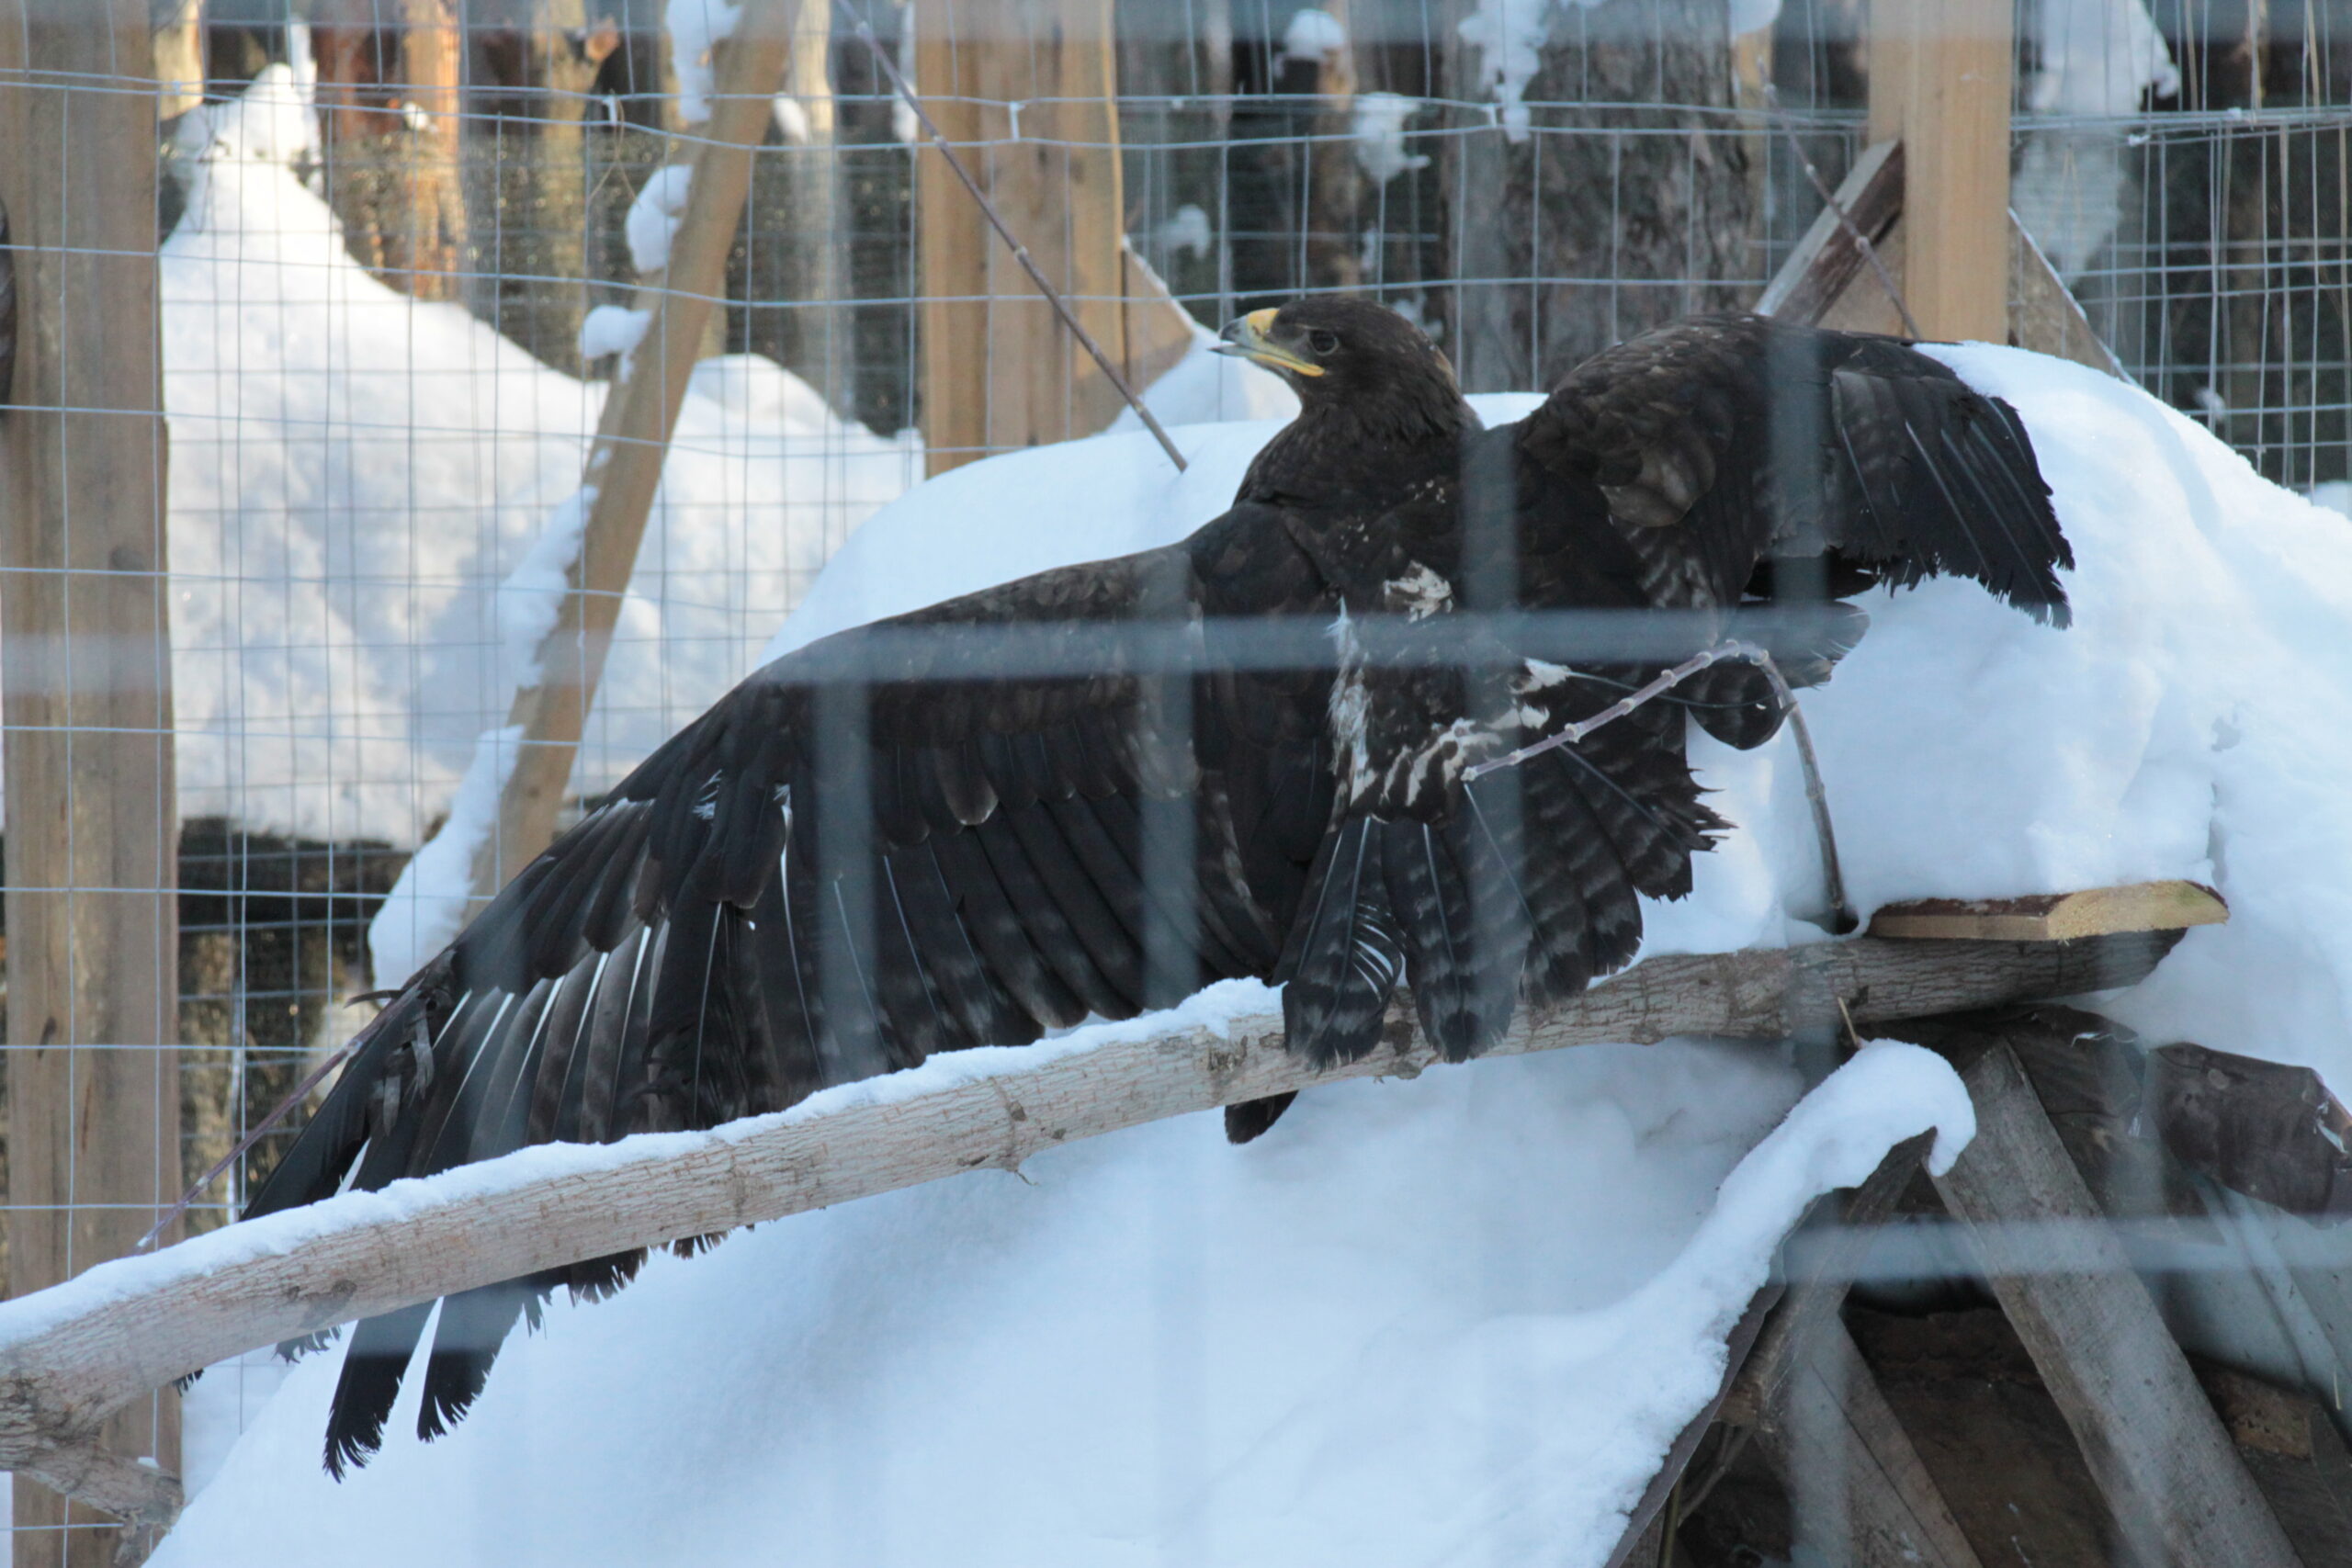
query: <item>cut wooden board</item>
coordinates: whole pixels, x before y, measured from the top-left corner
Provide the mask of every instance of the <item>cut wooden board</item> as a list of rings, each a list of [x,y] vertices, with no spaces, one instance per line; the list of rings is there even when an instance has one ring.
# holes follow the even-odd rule
[[[1880,908],[1870,923],[1869,934],[1881,938],[2053,942],[2135,931],[2167,931],[2225,922],[2228,906],[2213,889],[2193,882],[2172,880],[2015,898],[1971,900],[1936,898],[1903,901]]]

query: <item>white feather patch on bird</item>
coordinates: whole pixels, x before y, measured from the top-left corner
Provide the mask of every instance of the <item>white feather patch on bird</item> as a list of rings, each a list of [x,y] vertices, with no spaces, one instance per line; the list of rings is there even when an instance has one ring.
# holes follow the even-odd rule
[[[1329,629],[1340,656],[1340,669],[1331,689],[1328,710],[1333,737],[1342,749],[1346,770],[1343,780],[1350,802],[1359,799],[1373,782],[1368,743],[1369,696],[1364,685],[1363,649],[1343,605]]]
[[[1402,612],[1410,620],[1419,620],[1451,607],[1453,593],[1451,583],[1425,564],[1415,562],[1411,570],[1403,576],[1384,581],[1384,604],[1390,612]]]

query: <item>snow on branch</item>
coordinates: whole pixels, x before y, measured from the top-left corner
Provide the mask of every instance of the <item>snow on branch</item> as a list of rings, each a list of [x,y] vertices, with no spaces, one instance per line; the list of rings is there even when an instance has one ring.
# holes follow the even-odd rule
[[[160,1252],[102,1264],[63,1284],[0,1304],[0,1468],[30,1470],[103,1506],[123,1490],[74,1463],[107,1416],[163,1383],[236,1354],[368,1315],[573,1261],[775,1219],[989,1166],[1010,1170],[1043,1149],[1149,1122],[1352,1077],[1415,1077],[1436,1061],[1405,1007],[1392,1010],[1380,1049],[1363,1061],[1317,1072],[1284,1052],[1277,992],[1237,981],[1211,988],[1178,1009],[1025,1047],[945,1054],[917,1068],[827,1090],[787,1111],[700,1133],[637,1135],[608,1145],[545,1145],[376,1192],[355,1192],[197,1237]],[[1649,959],[1566,1004],[1519,1021],[1497,1055],[1691,1034],[1773,1040],[1837,1022],[1841,1002],[1858,1025],[2133,983],[2169,943],[2144,936],[2072,942],[1902,942],[1868,938],[1805,948]]]

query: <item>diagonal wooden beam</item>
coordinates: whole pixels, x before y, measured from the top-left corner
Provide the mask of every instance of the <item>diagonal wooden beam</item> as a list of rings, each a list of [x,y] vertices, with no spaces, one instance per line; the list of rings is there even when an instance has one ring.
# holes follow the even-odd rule
[[[484,738],[483,744],[517,748],[502,788],[496,832],[477,851],[471,881],[476,898],[487,898],[551,842],[588,712],[597,689],[679,414],[712,311],[724,296],[726,265],[749,190],[755,154],[771,127],[774,99],[784,85],[797,0],[745,0],[733,37],[720,47],[711,118],[692,148],[687,199],[660,280],[639,288],[632,306],[647,314],[647,329],[607,398],[581,484],[586,511],[579,549],[555,624],[537,645],[538,682],[516,691],[508,717],[508,738]]]
[[[2299,1560],[2115,1235],[2050,1122],[2015,1053],[2003,1042],[1984,1052],[1964,1072],[1978,1117],[1977,1134],[1951,1170],[1934,1180],[1950,1211],[1969,1224],[1992,1288],[2065,1417],[2136,1561],[2203,1568],[2297,1568]],[[2082,1256],[2064,1273],[2026,1250],[2052,1222],[2080,1222]]]

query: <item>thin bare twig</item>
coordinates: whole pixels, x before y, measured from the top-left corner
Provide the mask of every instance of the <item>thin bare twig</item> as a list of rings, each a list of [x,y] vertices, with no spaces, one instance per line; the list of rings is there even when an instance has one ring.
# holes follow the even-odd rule
[[[356,1036],[332,1053],[288,1093],[228,1154],[188,1187],[176,1201],[130,1250],[133,1253],[148,1250],[169,1226],[191,1207],[202,1191],[237,1162],[350,1055],[357,1043]]]
[[[1847,233],[1855,241],[1862,256],[1884,289],[1901,319],[1908,336],[1917,341],[1926,335],[1914,317],[1900,288],[1875,249],[1869,236],[1859,228],[1817,169],[1781,112],[1776,85],[1767,82],[1763,90],[1775,124],[1786,140],[1809,181]]]
[[[1127,382],[1010,228],[995,204],[959,159],[871,28],[854,13],[846,0],[833,0],[837,9],[922,125],[932,142],[1052,309],[1159,443],[1180,472],[1187,468],[1186,461],[1161,423]]]

